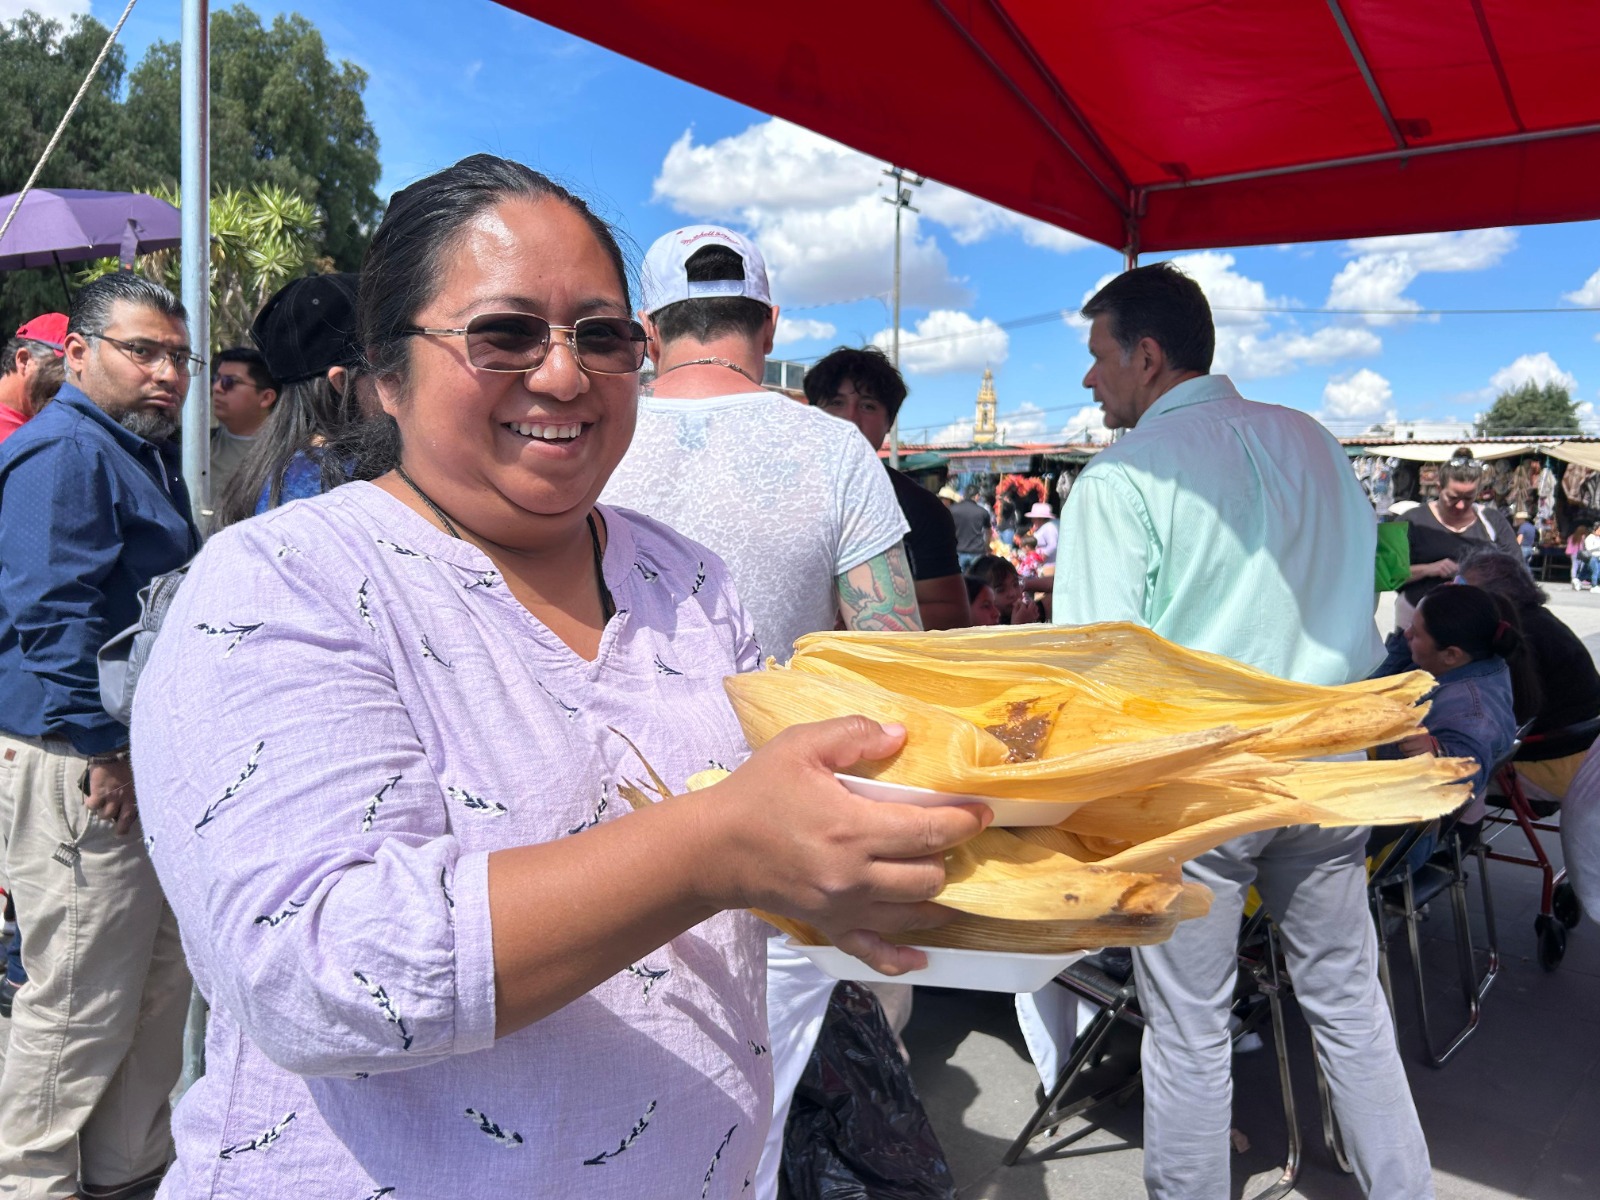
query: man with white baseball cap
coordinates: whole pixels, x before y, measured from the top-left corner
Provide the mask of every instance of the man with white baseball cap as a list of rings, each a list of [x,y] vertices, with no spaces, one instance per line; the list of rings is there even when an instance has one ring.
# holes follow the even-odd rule
[[[752,241],[722,226],[692,226],[665,234],[652,245],[641,268],[642,321],[657,379],[650,394],[641,396],[634,442],[601,497],[607,502],[635,509],[706,545],[725,560],[764,650],[781,661],[789,659],[797,636],[834,628],[914,631],[922,625],[902,539],[908,529],[889,480],[874,450],[850,423],[763,388],[766,355],[771,351],[780,311],[772,303],[764,259]],[[820,1032],[835,982],[775,939],[768,946],[768,1013],[774,1076],[774,1118],[756,1182],[757,1200],[776,1197],[784,1129],[792,1096]]]

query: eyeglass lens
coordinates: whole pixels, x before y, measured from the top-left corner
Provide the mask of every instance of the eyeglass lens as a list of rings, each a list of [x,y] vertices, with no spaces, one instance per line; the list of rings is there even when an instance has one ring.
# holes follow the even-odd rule
[[[537,315],[513,313],[487,313],[473,318],[466,326],[467,356],[472,365],[484,370],[519,373],[535,369],[545,360],[552,334],[550,323]],[[571,337],[574,354],[584,370],[604,374],[625,374],[638,370],[644,361],[645,333],[638,323],[625,318],[598,316],[578,319]]]

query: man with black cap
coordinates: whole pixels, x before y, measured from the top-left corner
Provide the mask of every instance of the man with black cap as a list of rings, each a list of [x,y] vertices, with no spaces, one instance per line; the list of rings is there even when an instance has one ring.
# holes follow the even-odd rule
[[[0,443],[45,406],[54,396],[64,379],[62,360],[68,317],[61,313],[45,313],[25,323],[5,345],[0,365]]]

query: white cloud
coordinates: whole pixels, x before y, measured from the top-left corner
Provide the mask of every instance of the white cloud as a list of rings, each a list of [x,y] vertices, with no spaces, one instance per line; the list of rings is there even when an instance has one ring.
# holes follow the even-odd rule
[[[1600,306],[1600,269],[1597,269],[1586,281],[1581,287],[1574,291],[1563,294],[1563,298],[1573,304],[1585,306]],[[1596,340],[1600,340],[1599,334]]]
[[[1396,412],[1391,406],[1392,386],[1383,376],[1368,368],[1361,368],[1353,372],[1330,378],[1324,389],[1323,398],[1324,408],[1319,415],[1326,420],[1369,423],[1396,420]]]
[[[77,15],[90,15],[90,0],[0,0],[0,22],[12,22],[30,10],[47,19],[60,22],[64,27],[70,24],[70,19]]]
[[[1039,405],[1029,402],[1023,402],[1015,410],[997,413],[996,422],[1000,440],[1009,443],[1034,441],[1044,434],[1047,424],[1044,411]]]
[[[1018,232],[1027,244],[1064,253],[1094,245],[1088,239],[998,206],[967,193],[935,182],[929,182],[916,194],[915,203],[929,219],[949,228],[956,241],[963,245],[973,244],[995,234]]]
[[[1112,432],[1105,426],[1103,410],[1097,405],[1085,405],[1060,430],[1061,440],[1075,442],[1110,442]]]
[[[1554,383],[1564,387],[1572,394],[1578,391],[1578,381],[1572,374],[1560,368],[1548,352],[1542,352],[1521,355],[1509,365],[1495,372],[1490,379],[1490,389],[1494,395],[1518,388],[1530,382],[1542,385]]]
[[[1357,239],[1347,243],[1347,253],[1356,256],[1338,272],[1331,284],[1327,307],[1387,311],[1367,314],[1364,319],[1372,325],[1392,324],[1422,306],[1402,293],[1421,273],[1478,271],[1497,265],[1516,245],[1516,231],[1504,227],[1465,231]]]
[[[686,130],[668,150],[654,183],[653,197],[689,219],[724,222],[751,232],[769,265],[776,299],[781,304],[823,304],[889,294],[892,283],[894,209],[884,202],[884,163],[788,122],[772,118],[715,142],[696,144],[692,130]],[[970,290],[950,275],[948,262],[934,235],[933,225],[945,226],[961,245],[1011,233],[1031,245],[1065,252],[1086,243],[1072,235],[931,181],[914,195],[920,213],[902,213],[902,304],[914,307],[955,307],[971,303]]]
[[[926,375],[978,370],[1003,364],[1008,356],[1009,334],[990,318],[975,319],[968,313],[945,309],[936,309],[917,322],[913,330],[901,329],[900,366],[904,371]],[[872,344],[889,351],[892,341],[892,330],[885,329],[873,335]]]
[[[1381,254],[1403,254],[1419,271],[1440,272],[1477,271],[1497,265],[1516,245],[1516,231],[1506,228],[1489,228],[1468,231],[1386,236],[1353,240],[1347,243],[1349,253],[1356,255]]]
[[[774,340],[775,345],[783,345],[810,340],[821,340],[833,338],[837,332],[835,324],[824,321],[807,318],[795,318],[781,313]]]
[[[929,444],[963,444],[972,442],[974,430],[974,418],[962,418],[935,431],[928,439]]]
[[[1587,435],[1593,435],[1600,431],[1600,416],[1597,416],[1596,407],[1592,402],[1583,402],[1578,404],[1575,413],[1580,425],[1580,429]]]

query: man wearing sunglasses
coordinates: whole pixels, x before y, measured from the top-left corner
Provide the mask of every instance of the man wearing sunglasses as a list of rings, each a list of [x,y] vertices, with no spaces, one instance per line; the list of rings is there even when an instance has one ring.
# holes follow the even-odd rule
[[[0,1080],[0,1173],[11,1195],[30,1198],[146,1196],[171,1156],[167,1098],[177,1079],[190,985],[176,926],[140,837],[126,726],[107,715],[98,690],[97,650],[139,617],[138,591],[154,577],[183,565],[199,547],[175,436],[191,371],[203,365],[191,352],[183,306],[164,288],[129,272],[97,279],[81,291],[63,342],[67,379],[53,403],[0,445],[0,830],[6,871],[24,930],[23,957],[28,979],[14,999],[12,1036]]]
[[[279,388],[260,352],[250,347],[233,347],[216,354],[212,387],[212,412],[218,424],[211,432],[210,472],[209,488],[212,499],[220,497],[227,483],[249,452],[256,436],[268,418],[279,396]]]

